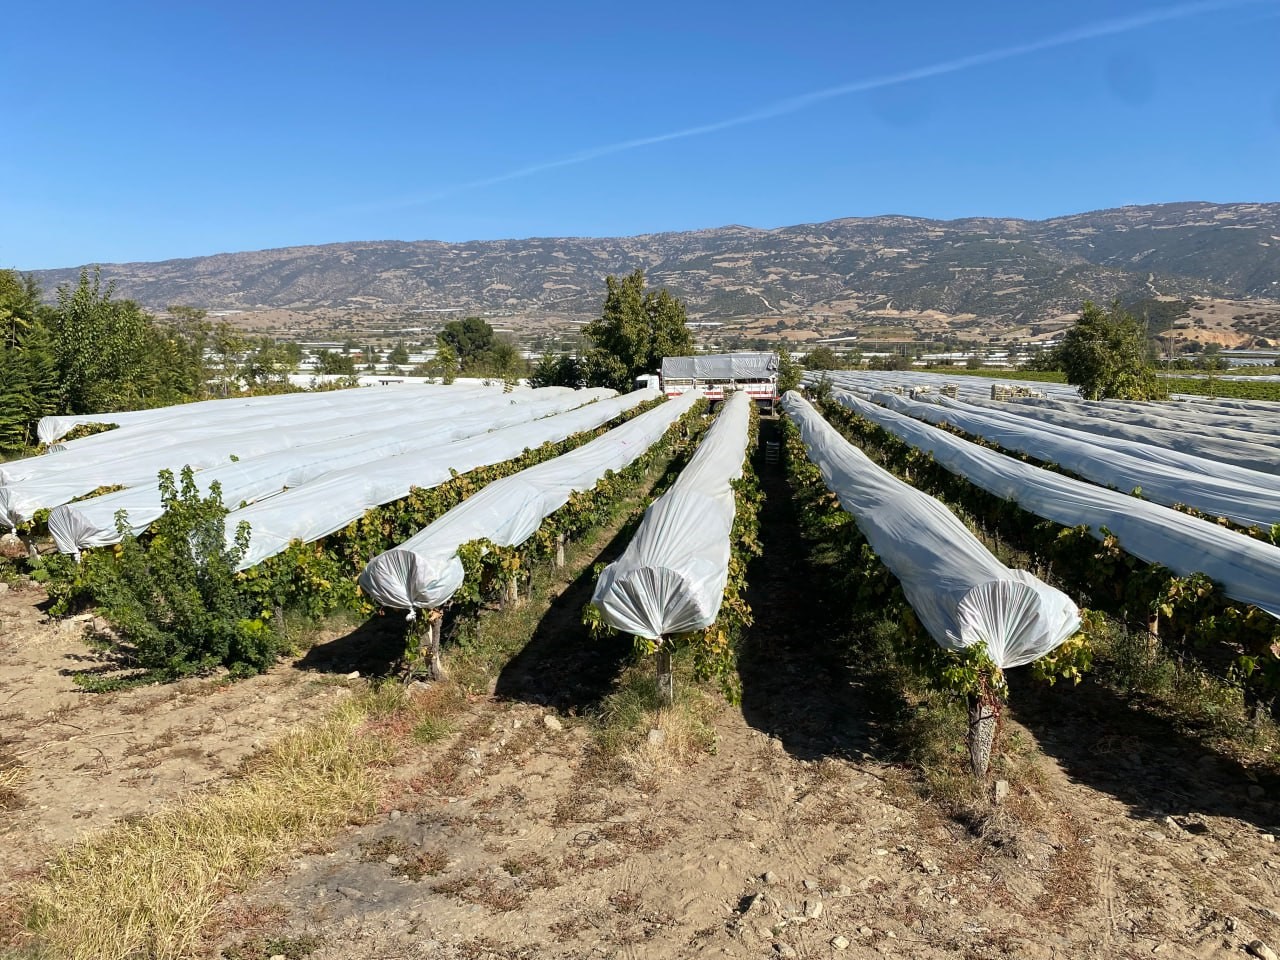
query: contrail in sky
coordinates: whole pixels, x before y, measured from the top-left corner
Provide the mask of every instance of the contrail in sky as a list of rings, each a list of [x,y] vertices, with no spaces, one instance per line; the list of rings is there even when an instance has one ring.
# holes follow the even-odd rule
[[[404,206],[431,202],[471,190],[502,183],[644,147],[713,133],[793,113],[824,101],[948,74],[1098,38],[1131,32],[1155,25],[1258,3],[1272,3],[1276,0],[1201,0],[1128,16],[1095,22],[1038,40],[952,59],[909,70],[851,82],[783,99],[726,119],[659,134],[622,141],[582,151],[562,158],[526,166],[503,173],[458,184],[433,193],[391,202],[386,206]]]

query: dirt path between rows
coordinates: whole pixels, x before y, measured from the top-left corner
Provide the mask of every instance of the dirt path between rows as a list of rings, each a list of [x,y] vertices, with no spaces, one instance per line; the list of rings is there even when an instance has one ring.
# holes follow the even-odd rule
[[[397,958],[779,957],[1042,958],[1238,957],[1254,937],[1280,949],[1280,810],[1276,785],[1205,749],[1094,685],[1049,689],[1015,681],[1007,733],[1033,748],[1034,770],[1008,802],[1031,813],[1028,827],[996,844],[939,813],[895,751],[882,696],[838,639],[841,597],[814,578],[778,468],[764,465],[763,557],[751,570],[751,600],[758,618],[742,653],[743,703],[715,713],[715,752],[647,779],[619,779],[600,771],[585,715],[606,695],[626,660],[627,646],[589,641],[577,618],[591,582],[589,570],[562,588],[531,642],[500,676],[492,695],[470,702],[447,738],[425,747],[397,774],[400,785],[375,818],[298,853],[265,882],[229,904],[224,931],[209,951],[235,960]],[[347,670],[376,668],[384,625],[322,644],[303,661],[227,687],[200,683],[95,696],[79,693],[63,673],[88,652],[68,629],[45,621],[35,588],[0,595],[0,730],[29,770],[18,809],[0,811],[0,871],[11,881],[84,832],[225,778],[254,747],[345,695]]]

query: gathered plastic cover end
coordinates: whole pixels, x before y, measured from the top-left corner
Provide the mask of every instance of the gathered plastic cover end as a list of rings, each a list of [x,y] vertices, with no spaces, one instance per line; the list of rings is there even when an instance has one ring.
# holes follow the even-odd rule
[[[1012,578],[989,581],[971,589],[958,604],[956,614],[960,632],[959,643],[962,647],[984,644],[992,661],[1001,670],[1026,665],[1051,652],[1075,634],[1080,626],[1079,610],[1068,597],[1024,571],[1011,571]]]

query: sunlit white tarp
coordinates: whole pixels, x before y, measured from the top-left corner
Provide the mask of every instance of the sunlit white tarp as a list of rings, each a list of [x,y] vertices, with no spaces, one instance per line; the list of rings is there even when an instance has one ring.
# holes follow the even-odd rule
[[[978,445],[911,418],[865,401],[844,390],[832,393],[837,402],[917,448],[931,454],[940,465],[999,498],[1013,501],[1030,513],[1067,527],[1085,526],[1096,539],[1104,539],[1104,529],[1112,533],[1125,551],[1148,563],[1161,564],[1180,576],[1203,573],[1219,584],[1226,596],[1280,617],[1280,548],[1179,511],[1040,468]]]
[[[1173,402],[1156,401],[1150,402],[1111,400],[1093,401],[1068,401],[1044,399],[1018,399],[1011,404],[1073,411],[1093,416],[1104,416],[1127,423],[1164,429],[1179,429],[1189,426],[1207,435],[1232,436],[1240,441],[1254,443],[1267,442],[1266,438],[1280,438],[1280,403],[1276,404],[1271,416],[1267,416],[1260,411],[1243,411],[1221,410],[1183,401]]]
[[[0,485],[72,473],[107,461],[163,456],[162,449],[196,441],[232,437],[264,429],[281,429],[324,422],[343,417],[366,416],[372,421],[390,413],[481,396],[499,395],[501,391],[472,387],[458,389],[429,387],[329,391],[321,394],[291,394],[278,397],[251,398],[261,403],[250,406],[248,401],[211,401],[141,412],[158,414],[155,418],[63,444],[51,453],[0,464]],[[297,396],[310,399],[311,403],[270,407],[262,406],[266,401],[289,399]],[[528,390],[518,390],[512,396],[528,395]],[[210,408],[207,404],[226,404]]]
[[[652,409],[571,452],[492,483],[457,506],[400,545],[371,559],[358,580],[366,596],[379,605],[401,609],[439,608],[451,598],[466,578],[457,550],[468,542],[485,539],[502,548],[522,544],[532,536],[547,517],[567,503],[572,493],[593,488],[608,471],[619,472],[649,450],[700,397],[699,391],[689,391]]]
[[[808,454],[880,560],[898,578],[906,598],[931,637],[943,648],[958,650],[982,644],[997,667],[1009,668],[1028,664],[1057,648],[1079,629],[1079,611],[1069,598],[1025,571],[1009,569],[997,560],[952,512],[935,499],[901,481],[871,461],[824,420],[810,404],[792,390],[783,399],[784,412],[797,424]]]
[[[412,488],[431,488],[478,467],[499,463],[548,442],[559,442],[574,434],[597,427],[640,404],[661,395],[654,389],[638,390],[618,398],[612,390],[593,388],[572,393],[583,405],[558,414],[462,440],[329,473],[316,480],[230,513],[226,519],[227,542],[232,543],[239,522],[249,522],[252,541],[238,569],[246,569],[286,549],[293,540],[310,542],[340,530],[372,508],[406,497]]]
[[[467,396],[461,394],[405,405],[404,409],[371,422],[367,431],[346,436],[327,436],[320,441],[199,471],[192,477],[203,496],[215,482],[221,486],[222,503],[235,508],[302,485],[331,472],[421,450],[562,411],[574,394],[564,387],[506,395],[495,391]],[[113,493],[59,506],[51,511],[47,525],[59,549],[67,554],[120,541],[115,518],[118,511],[124,511],[131,533],[140,533],[164,512],[154,476],[150,481]]]
[[[651,505],[622,557],[607,567],[600,576],[592,600],[607,624],[622,632],[651,639],[703,629],[716,621],[727,581],[731,534],[736,508],[731,482],[742,474],[748,444],[751,401],[744,391],[732,394],[696,452],[670,489]]]
[[[154,483],[160,469],[178,470],[186,465],[200,471],[331,439],[360,435],[381,422],[406,423],[425,415],[434,418],[443,415],[460,397],[423,394],[409,401],[409,394],[392,395],[392,391],[366,391],[381,396],[375,403],[356,402],[354,406],[342,405],[321,413],[312,410],[280,412],[266,418],[257,413],[227,418],[206,430],[184,426],[180,443],[166,443],[161,435],[146,433],[133,438],[129,450],[111,447],[105,456],[102,450],[72,450],[39,459],[23,478],[0,481],[0,521],[14,526],[31,518],[38,509],[50,509],[106,486],[131,486]],[[510,394],[522,404],[535,395],[533,391]],[[546,388],[561,396],[573,396],[569,388]]]
[[[1247,434],[1253,439],[1243,440],[1240,430],[1215,431],[1210,426],[1193,429],[1190,425],[1156,416],[1083,414],[1072,407],[1065,410],[1019,401],[1002,404],[976,398],[968,402],[987,408],[1004,407],[1009,412],[1033,419],[1041,423],[1062,426],[1098,435],[1133,441],[1168,450],[1179,451],[1207,459],[1272,475],[1280,474],[1280,442],[1259,434]],[[1155,425],[1157,421],[1165,423],[1163,427]]]
[[[778,375],[778,354],[766,352],[739,352],[735,353],[678,357],[665,357],[662,362],[661,375],[663,379],[730,380],[766,380]]]
[[[1052,463],[1084,479],[1128,493],[1140,488],[1142,497],[1169,506],[1186,505],[1215,517],[1221,516],[1245,527],[1259,526],[1265,529],[1280,521],[1280,492],[1273,476],[1152,447],[1137,442],[1101,437],[1064,427],[1048,428],[1019,416],[986,410],[942,396],[929,404],[893,394],[876,393],[870,398],[883,406],[936,425],[948,424],[1007,450],[1024,454],[1046,463]]]
[[[225,416],[250,412],[266,416],[285,411],[311,410],[318,412],[336,407],[345,407],[352,403],[385,399],[377,390],[353,388],[349,389],[216,399],[143,410],[83,415],[46,416],[40,420],[37,431],[40,442],[47,444],[56,441],[79,425],[104,423],[117,425],[118,429],[110,432],[115,437],[132,428],[168,424],[199,422],[208,425]],[[412,390],[415,395],[420,391],[440,391],[475,390],[481,388],[477,383],[446,385],[414,385],[392,384],[380,389]],[[77,448],[91,441],[102,443],[108,439],[107,434],[98,434],[72,442]],[[504,385],[497,383],[492,389],[500,392]]]
[[[967,378],[957,377],[948,379],[922,374],[904,376],[871,371],[841,371],[829,378],[833,384],[864,396],[905,384],[932,385],[935,391],[917,398],[947,404],[935,389],[944,384],[957,385],[960,398],[966,403],[986,409],[1020,414],[1044,424],[1052,424],[1099,435],[1134,441],[1154,447],[1182,452],[1222,463],[1271,474],[1280,473],[1280,448],[1267,436],[1242,432],[1258,418],[1241,413],[1238,430],[1216,432],[1211,429],[1201,432],[1187,429],[1185,424],[1159,417],[1164,428],[1157,427],[1155,414],[1130,413],[1113,407],[1112,402],[1083,401],[1076,398],[1052,400],[1017,399],[1008,401],[991,401],[987,392],[963,381]],[[1153,411],[1169,406],[1194,406],[1190,404],[1150,404]],[[1036,389],[1056,385],[1032,383]]]

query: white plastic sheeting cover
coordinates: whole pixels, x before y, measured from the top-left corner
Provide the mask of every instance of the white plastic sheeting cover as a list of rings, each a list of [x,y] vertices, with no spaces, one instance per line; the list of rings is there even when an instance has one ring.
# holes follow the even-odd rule
[[[379,418],[366,433],[328,438],[321,441],[200,471],[193,478],[202,495],[206,495],[214,482],[220,483],[223,503],[234,508],[309,482],[331,472],[446,443],[520,423],[562,410],[573,392],[566,388],[550,388],[513,395],[497,393],[439,396],[406,404],[404,410]],[[117,511],[124,511],[131,533],[140,533],[164,512],[155,478],[149,483],[54,508],[47,523],[58,549],[67,554],[120,541],[115,519]]]
[[[406,497],[412,488],[431,488],[478,467],[499,463],[548,442],[559,442],[574,434],[597,427],[640,404],[660,396],[656,390],[645,388],[617,398],[612,390],[596,388],[572,392],[572,410],[469,438],[329,473],[316,480],[228,514],[226,521],[226,542],[231,543],[241,520],[250,523],[251,541],[238,569],[247,569],[286,549],[292,541],[311,542],[343,528],[373,508]]]
[[[1280,404],[1276,405],[1271,417],[1259,416],[1247,411],[1221,411],[1188,402],[1147,402],[1114,400],[1092,401],[1067,401],[1032,399],[1017,399],[1011,403],[1033,406],[1046,406],[1057,409],[1074,409],[1084,413],[1122,418],[1125,422],[1169,428],[1171,424],[1144,420],[1150,416],[1165,418],[1173,423],[1212,427],[1241,432],[1246,442],[1262,442],[1259,437],[1280,437]]]
[[[1280,449],[1266,438],[1255,435],[1250,443],[1222,436],[1191,433],[1181,424],[1166,420],[1164,429],[1155,428],[1150,421],[1143,427],[1119,410],[1111,410],[1111,404],[1073,399],[1064,401],[1020,399],[1005,401],[990,401],[989,393],[964,384],[962,376],[948,379],[931,377],[929,383],[957,383],[963,402],[989,410],[999,410],[1032,418],[1043,424],[1052,424],[1099,435],[1134,441],[1153,447],[1177,451],[1251,470],[1273,474],[1280,473]],[[926,375],[916,374],[904,380],[901,376],[859,371],[855,372],[838,372],[830,378],[834,384],[865,396],[892,386],[921,381]],[[923,395],[927,402],[949,403],[938,394]],[[1035,388],[1055,385],[1034,383]],[[1153,409],[1163,405],[1151,404]]]
[[[1163,506],[1036,467],[863,400],[844,390],[832,392],[837,402],[924,452],[930,453],[940,465],[999,498],[1011,500],[1030,513],[1067,527],[1085,526],[1096,539],[1102,540],[1104,528],[1116,536],[1123,550],[1146,562],[1162,564],[1181,577],[1201,572],[1217,583],[1229,598],[1258,607],[1280,619],[1280,548],[1205,520],[1195,518]]]
[[[1052,429],[1037,426],[1033,421],[1013,415],[995,413],[943,397],[935,403],[917,402],[895,394],[873,393],[872,400],[898,412],[939,425],[948,424],[1009,450],[1059,465],[1077,476],[1128,493],[1139,487],[1143,497],[1168,506],[1184,504],[1215,517],[1223,516],[1245,527],[1259,526],[1265,529],[1280,521],[1280,492],[1267,474],[1226,466],[1124,440],[1096,438],[1087,433],[1066,428]]]
[[[389,412],[428,403],[499,394],[496,390],[473,387],[432,387],[340,390],[316,394],[291,394],[242,400],[218,400],[140,411],[151,416],[142,421],[127,423],[114,430],[62,444],[55,453],[21,459],[0,465],[0,484],[70,472],[107,461],[154,454],[163,448],[196,440],[247,433],[256,430],[322,422],[337,417],[363,414],[373,419]],[[520,389],[512,395],[527,395],[529,391]],[[290,400],[294,403],[267,403]]]
[[[605,568],[598,581],[591,601],[599,608],[606,623],[622,632],[651,639],[703,629],[716,621],[728,576],[730,537],[736,510],[731,481],[741,476],[749,438],[750,400],[744,392],[732,394],[690,461],[670,489],[648,508],[641,524],[621,558]]]
[[[439,416],[441,401],[424,392],[414,404],[406,401],[407,394],[394,395],[389,391],[372,391],[377,401],[341,405],[320,416],[314,410],[279,412],[270,417],[253,414],[225,418],[203,431],[199,425],[184,430],[180,443],[166,443],[162,437],[148,431],[129,439],[133,442],[127,450],[113,445],[105,455],[101,449],[71,449],[53,456],[40,458],[22,478],[0,481],[0,520],[12,526],[31,518],[36,510],[56,507],[104,486],[132,486],[154,483],[160,469],[178,470],[186,466],[202,470],[340,437],[361,435],[380,422],[405,423],[424,415]],[[521,391],[518,397],[521,404],[536,395],[531,391]],[[545,388],[565,397],[573,394],[568,388]],[[456,400],[451,394],[445,404]]]
[[[1027,426],[1065,436],[1108,450],[1113,450],[1141,458],[1153,464],[1160,464],[1182,470],[1186,470],[1219,480],[1226,480],[1246,486],[1277,492],[1277,478],[1269,473],[1223,462],[1195,452],[1193,444],[1185,445],[1194,449],[1181,449],[1154,445],[1139,440],[1095,432],[1074,426],[1075,421],[1069,418],[1069,411],[1065,411],[1061,423],[1056,426],[1045,425],[1033,410],[1024,410],[1016,403],[961,401],[939,396],[924,397],[924,402],[948,408],[976,412],[1004,423]]]
[[[380,606],[411,610],[442,607],[463,584],[466,575],[457,551],[465,544],[482,538],[502,547],[520,545],[533,535],[546,518],[566,504],[572,493],[593,488],[608,471],[621,471],[650,449],[700,397],[699,391],[689,391],[660,405],[571,452],[492,483],[395,548],[372,558],[358,580],[365,594]]]
[[[1261,418],[1244,413],[1236,415],[1202,414],[1198,412],[1201,408],[1189,404],[1173,405],[1102,401],[1065,401],[1034,399],[1016,399],[1009,402],[1009,406],[1050,409],[1072,413],[1083,419],[1097,418],[1139,427],[1194,434],[1228,440],[1243,444],[1275,445],[1280,424],[1268,424]]]
[[[958,518],[939,501],[901,481],[874,463],[825,421],[810,404],[793,391],[784,396],[783,409],[798,427],[808,454],[880,560],[898,579],[905,595],[926,630],[941,647],[955,651],[983,644],[992,661],[1002,669],[1025,665],[1052,651],[1076,633],[1080,624],[1078,607],[1066,596],[1025,571],[1009,569],[992,556]]]
[[[1275,475],[1280,473],[1280,448],[1275,441],[1262,435],[1249,434],[1256,439],[1241,441],[1241,431],[1199,432],[1182,423],[1161,417],[1082,415],[1074,408],[1082,404],[1073,404],[1066,410],[1020,401],[1014,401],[1004,404],[977,399],[968,401],[984,408],[1004,407],[1009,412],[1032,418],[1042,423],[1064,426],[1094,434],[1129,440],[1169,450],[1176,450],[1239,467]],[[1155,421],[1163,421],[1164,427],[1155,426]]]
[[[778,369],[778,354],[763,352],[741,352],[716,355],[707,355],[683,357],[663,357],[661,372],[662,378],[712,380],[763,380],[775,376]]]
[[[254,397],[235,397],[202,401],[143,410],[84,415],[48,416],[40,420],[37,430],[40,441],[47,444],[56,441],[76,427],[85,424],[105,423],[115,424],[120,431],[162,423],[198,420],[206,425],[224,416],[252,412],[265,417],[280,411],[309,409],[319,411],[348,404],[359,398],[367,400],[378,396],[373,390],[351,389],[296,393]],[[477,388],[472,384],[430,385],[426,389],[438,391]],[[94,437],[72,442],[78,447]],[[107,438],[104,434],[94,435],[100,440]],[[424,387],[414,386],[415,394]],[[501,383],[492,389],[501,390]]]

